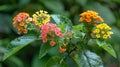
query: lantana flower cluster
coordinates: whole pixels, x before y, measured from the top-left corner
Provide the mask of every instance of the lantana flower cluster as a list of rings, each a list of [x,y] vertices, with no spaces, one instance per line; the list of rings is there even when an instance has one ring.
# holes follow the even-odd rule
[[[48,41],[49,39],[50,41],[50,45],[53,46],[55,45],[55,39],[59,37],[63,37],[63,35],[60,31],[60,28],[56,28],[56,24],[50,23],[46,23],[48,24],[44,24],[41,28],[41,32],[40,30],[41,34],[40,37],[41,37],[44,43]]]
[[[112,32],[110,27],[105,23],[101,23],[103,24],[99,24],[95,27],[97,28],[93,30],[93,35],[94,33],[97,38],[101,38],[105,39],[110,38],[110,35],[114,33]]]
[[[81,18],[80,17],[79,21],[82,22],[84,21],[88,23],[93,22],[104,22],[104,20],[99,16],[97,12],[90,10],[87,11],[80,14]]]
[[[110,38],[110,35],[114,33],[112,32],[110,27],[105,23],[96,23],[99,22],[104,22],[104,20],[99,16],[97,12],[90,10],[87,11],[80,14],[81,17],[80,17],[79,21],[81,22],[85,21],[83,22],[89,23],[93,23],[93,26],[91,26],[92,28],[88,27],[89,28],[91,29],[92,36],[96,36],[94,37],[104,39]],[[95,25],[95,29],[92,30],[93,27],[94,29],[94,27]],[[88,25],[89,24],[87,24],[87,25]]]
[[[39,10],[41,11],[35,12],[37,13],[32,15],[34,23],[36,26],[40,27],[49,22],[50,22],[50,16],[47,11]]]
[[[52,46],[58,45],[56,44],[60,41],[58,41],[60,38],[67,39],[63,41],[63,44],[62,42],[60,46],[58,43],[59,48],[59,52],[62,53],[64,53],[66,51],[66,47],[67,47],[69,40],[68,42],[66,41],[70,39],[69,38],[73,38],[71,36],[73,34],[70,34],[70,37],[68,36],[64,36],[68,34],[69,33],[67,32],[66,32],[67,34],[66,34],[61,33],[61,29],[56,27],[58,26],[57,25],[53,23],[50,23],[50,16],[47,11],[39,10],[41,11],[39,11],[32,15],[32,17],[29,16],[29,14],[24,12],[20,13],[16,16],[15,16],[13,20],[14,22],[13,21],[13,26],[17,28],[19,33],[22,33],[27,34],[29,30],[29,22],[31,25],[35,25],[31,27],[35,27],[36,26],[35,30],[36,28],[36,30],[40,30],[39,32],[39,36],[41,36],[37,39],[42,39],[43,43],[50,42],[48,43]],[[89,27],[90,32],[85,32],[90,34],[91,32],[96,38],[100,38],[105,39],[110,38],[110,35],[114,32],[111,32],[111,28],[105,23],[96,23],[99,22],[104,22],[104,20],[99,16],[97,12],[91,10],[87,10],[89,11],[84,12],[81,14],[79,15],[81,16],[79,20],[81,22],[85,22],[85,24],[88,24],[86,28],[88,29]],[[88,23],[92,23],[94,25],[90,26],[92,25]]]
[[[22,33],[23,32],[25,34],[27,34],[28,30],[27,29],[28,25],[27,27],[28,23],[30,23],[32,21],[32,17],[31,19],[29,15],[30,14],[24,12],[20,13],[16,16],[15,16],[13,20],[14,22],[13,21],[13,26],[17,28],[18,29],[18,33]]]
[[[32,23],[32,24],[36,26],[36,29],[38,29],[39,27],[40,31],[40,38],[42,38],[43,43],[45,43],[49,41],[51,42],[49,43],[51,46],[55,46],[56,42],[56,40],[60,37],[61,39],[64,35],[60,32],[60,28],[56,28],[56,24],[50,23],[50,16],[47,11],[39,10],[41,11],[39,11],[32,15],[32,18],[30,17],[28,13],[22,12],[15,16],[13,20],[14,22],[13,21],[13,26],[17,28],[19,33],[20,33],[24,32],[22,33],[27,34],[29,30],[28,29],[28,25],[31,21]],[[59,46],[59,52],[62,53],[66,51],[66,48],[61,47],[63,46]],[[66,47],[66,45],[64,46]]]

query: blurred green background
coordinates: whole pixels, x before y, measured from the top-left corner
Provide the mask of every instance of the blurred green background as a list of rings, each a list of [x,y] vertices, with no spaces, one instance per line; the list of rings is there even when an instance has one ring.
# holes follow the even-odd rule
[[[12,25],[12,20],[15,15],[20,12],[27,12],[31,15],[37,11],[43,9],[41,10],[45,10],[49,12],[49,14],[60,14],[69,17],[72,21],[74,25],[79,23],[79,14],[87,10],[93,10],[98,12],[100,16],[102,16],[105,22],[109,24],[111,26],[114,33],[110,39],[109,38],[108,42],[111,43],[116,52],[118,58],[114,58],[106,52],[100,48],[90,49],[95,52],[99,55],[100,55],[104,63],[104,66],[107,67],[120,67],[120,31],[120,7],[119,9],[120,4],[120,0],[0,0],[0,58],[1,60],[4,53],[9,45],[10,41],[19,36],[21,36],[22,35],[18,35],[16,30]],[[40,42],[37,42],[36,40],[36,42],[24,48],[13,56],[3,62],[0,63],[0,67],[40,67],[37,59],[38,59],[36,55],[38,53],[40,45]]]

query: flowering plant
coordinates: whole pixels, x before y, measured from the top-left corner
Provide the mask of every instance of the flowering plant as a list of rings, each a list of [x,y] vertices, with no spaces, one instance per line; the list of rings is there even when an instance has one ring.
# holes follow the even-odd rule
[[[99,16],[97,12],[90,10],[87,11],[80,14],[80,20],[79,18],[80,24],[76,25],[72,25],[72,22],[67,18],[63,16],[59,15],[54,15],[56,14],[49,15],[47,11],[46,11],[41,10],[37,12],[30,17],[28,13],[23,12],[14,17],[13,21],[13,26],[18,29],[18,34],[23,34],[23,36],[17,38],[10,43],[12,47],[9,48],[4,55],[3,60],[5,60],[17,52],[24,47],[34,42],[39,41],[41,42],[39,46],[40,46],[39,58],[38,58],[40,61],[40,67],[42,64],[42,67],[70,67],[70,65],[71,63],[78,66],[79,67],[103,67],[103,63],[100,57],[95,53],[89,50],[91,49],[87,48],[93,46],[97,45],[105,50],[114,57],[116,57],[115,51],[114,51],[112,47],[107,41],[108,38],[111,38],[111,34],[113,34],[112,30],[111,32],[111,27],[106,24],[102,18],[102,17]],[[91,48],[94,49],[94,47]],[[69,62],[70,61],[72,62]]]

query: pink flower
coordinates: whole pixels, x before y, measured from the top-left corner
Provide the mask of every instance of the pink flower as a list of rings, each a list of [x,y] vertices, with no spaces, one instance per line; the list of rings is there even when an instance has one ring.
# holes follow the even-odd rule
[[[42,33],[40,36],[40,37],[45,38],[47,35],[48,34]]]
[[[47,38],[43,38],[43,43],[47,42]]]
[[[55,36],[62,37],[63,37],[63,35],[60,31],[60,28],[56,28],[56,24],[50,23],[46,23],[48,24],[44,24],[41,28],[41,32],[40,30],[41,34],[40,37],[42,38],[44,43],[47,42],[48,39],[51,40],[49,39],[54,39]],[[48,38],[48,37],[49,37],[50,38]]]
[[[63,34],[61,33],[59,33],[59,37],[63,37]]]

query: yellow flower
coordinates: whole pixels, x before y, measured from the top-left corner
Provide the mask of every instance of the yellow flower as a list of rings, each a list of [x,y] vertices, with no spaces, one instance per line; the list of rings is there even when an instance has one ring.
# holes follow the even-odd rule
[[[37,12],[35,12],[37,13],[32,15],[34,24],[40,27],[45,24],[49,22],[50,22],[50,15],[45,11],[41,10]]]
[[[92,32],[95,33],[99,33],[101,31],[98,29],[96,29]]]
[[[105,35],[107,34],[103,35],[103,39],[107,39],[109,36],[110,35]]]
[[[99,38],[100,38],[100,34],[96,34],[96,37]]]
[[[96,38],[101,38],[105,39],[110,38],[110,35],[114,33],[110,31],[112,30],[111,29],[107,24],[103,23],[101,24],[99,24],[95,27],[97,28],[93,30],[93,34],[95,34]]]
[[[114,33],[110,31],[109,31],[108,30],[107,35],[110,35]]]
[[[92,21],[96,22],[96,21],[100,22],[104,22],[104,20],[99,16],[97,12],[90,10],[87,11],[80,14],[80,16],[81,16],[79,20],[80,22],[85,21],[89,23],[90,22],[94,22]]]
[[[101,31],[102,34],[105,34],[105,31]]]

